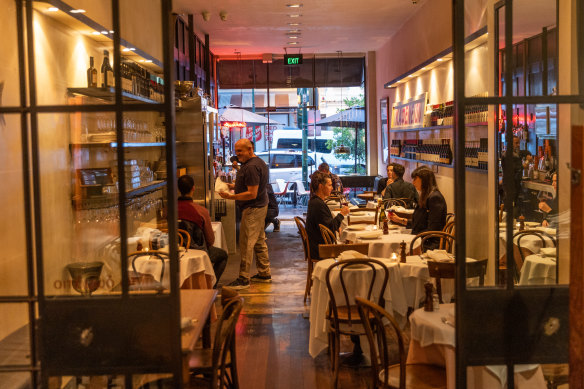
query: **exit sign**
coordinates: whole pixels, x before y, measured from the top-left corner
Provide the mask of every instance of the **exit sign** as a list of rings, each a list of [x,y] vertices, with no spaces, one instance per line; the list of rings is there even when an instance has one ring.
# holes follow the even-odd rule
[[[291,55],[286,54],[285,56],[284,54],[284,64],[287,65],[298,65],[303,63],[303,56],[302,54],[298,54],[294,55],[290,54]]]

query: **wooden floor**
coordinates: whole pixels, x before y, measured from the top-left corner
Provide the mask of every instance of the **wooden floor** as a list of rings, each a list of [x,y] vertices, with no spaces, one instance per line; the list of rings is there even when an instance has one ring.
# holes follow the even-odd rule
[[[272,226],[268,227],[267,233],[273,280],[272,284],[252,284],[250,289],[242,291],[241,295],[245,298],[245,304],[237,326],[237,355],[240,385],[242,389],[298,389],[327,388],[331,387],[331,373],[328,355],[325,350],[314,360],[308,353],[309,325],[308,315],[309,309],[309,300],[304,306],[303,299],[306,276],[306,264],[303,260],[302,245],[295,225],[290,221],[282,221],[280,232],[272,232]],[[370,388],[370,368],[357,369],[348,367],[340,369],[339,388]],[[219,284],[227,284],[237,277],[239,266],[239,255],[230,256],[228,267]],[[346,338],[342,346],[349,352],[352,344]],[[255,264],[252,268],[252,274],[255,274]]]

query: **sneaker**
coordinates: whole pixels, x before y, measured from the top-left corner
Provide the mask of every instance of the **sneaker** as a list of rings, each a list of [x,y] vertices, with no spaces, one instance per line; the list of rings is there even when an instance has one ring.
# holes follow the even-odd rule
[[[273,232],[279,232],[280,230],[280,221],[278,219],[274,219],[274,223],[273,221],[274,227]]]
[[[271,275],[260,275],[259,273],[251,277],[251,281],[257,282],[270,283],[272,282]]]
[[[250,287],[250,280],[247,279],[242,277],[238,277],[238,278],[229,284],[226,286],[228,286],[235,290],[246,289]]]

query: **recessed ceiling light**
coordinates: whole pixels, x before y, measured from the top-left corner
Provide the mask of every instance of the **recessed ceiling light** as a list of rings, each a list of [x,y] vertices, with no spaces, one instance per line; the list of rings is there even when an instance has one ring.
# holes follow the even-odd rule
[[[83,13],[87,12],[83,9],[74,9],[69,12],[71,13]]]
[[[55,7],[52,7],[48,8],[48,11],[51,12],[55,12],[59,11],[59,8]]]
[[[293,23],[288,23],[289,26],[300,26],[301,24],[302,23],[291,22]]]
[[[93,31],[92,34],[95,35],[99,35],[102,34],[98,31]]]
[[[151,63],[154,61],[150,60],[145,60],[146,63]]]
[[[109,33],[112,34],[115,32],[112,30],[110,30]]]
[[[121,51],[126,52],[134,51],[137,49],[133,48],[125,48]]]
[[[289,14],[287,15],[291,18],[297,18],[303,15],[300,14]]]
[[[294,4],[287,4],[286,6],[290,8],[299,8],[303,6],[303,4],[301,3],[298,3]]]
[[[299,36],[297,36],[291,35],[293,36],[288,36],[289,39],[299,39]]]
[[[407,76],[409,77],[414,77],[414,76],[410,74],[410,75]]]
[[[440,58],[436,60],[439,62],[443,61],[443,58]]]
[[[296,45],[299,43],[297,42],[288,42],[289,45]]]
[[[428,68],[424,67],[421,69],[423,71],[427,69]]]
[[[289,34],[298,34],[302,31],[299,29],[291,29],[293,30],[289,30],[288,33]]]
[[[101,30],[101,34],[106,35],[108,35],[109,32],[106,30],[102,31]]]

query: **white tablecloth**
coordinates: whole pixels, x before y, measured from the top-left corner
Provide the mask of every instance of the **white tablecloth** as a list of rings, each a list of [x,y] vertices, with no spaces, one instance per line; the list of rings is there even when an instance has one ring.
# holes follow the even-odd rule
[[[519,285],[539,285],[556,284],[556,257],[550,257],[537,254],[527,256],[521,270]]]
[[[211,279],[211,286],[215,283],[216,279],[212,264],[206,252],[201,250],[196,250],[190,249],[186,252],[179,253],[180,269],[179,273],[181,286],[192,275],[196,273],[204,272],[205,276]],[[151,259],[147,256],[143,256],[136,259],[135,263],[136,269],[139,273],[150,274],[155,278],[155,280],[160,282],[160,276],[162,265],[161,261],[155,257]],[[169,279],[170,269],[169,261],[165,259],[165,266],[162,284],[165,288],[170,288],[170,283]],[[128,270],[132,270],[130,262]]]
[[[212,226],[215,237],[215,241],[213,246],[220,248],[228,252],[228,248],[226,239],[222,223],[220,222],[212,222]]]
[[[411,335],[410,348],[408,354],[407,363],[432,363],[446,367],[447,383],[448,389],[455,389],[455,328],[450,324],[444,323],[442,318],[451,319],[454,315],[454,304],[441,304],[438,311],[427,312],[420,308],[410,315]],[[468,388],[485,389],[506,388],[506,366],[487,366],[485,367],[470,367],[467,379]],[[539,365],[515,365],[515,381],[520,389],[546,388],[545,380]]]
[[[369,243],[369,256],[373,257],[390,258],[392,253],[396,253],[399,257],[400,249],[400,244],[403,240],[406,244],[406,253],[409,254],[410,247],[410,243],[416,235],[401,233],[404,229],[391,229],[388,235],[382,235],[378,238],[374,239],[361,239],[360,235],[371,231],[375,227],[372,225],[367,225],[365,231],[351,231],[347,229],[343,229],[340,235],[340,240],[343,241],[348,240],[357,243]],[[421,239],[417,239],[414,249],[420,248]]]
[[[335,263],[333,259],[324,259],[315,264],[312,277],[313,281],[311,295],[310,318],[309,353],[313,358],[326,348],[328,343],[327,331],[329,326],[326,317],[329,299],[326,283],[326,272],[329,266]],[[405,324],[405,319],[407,312],[407,300],[402,286],[400,270],[397,263],[386,260],[382,260],[389,270],[388,284],[384,293],[385,309],[395,315],[397,320]],[[353,269],[347,270],[344,276],[351,301],[353,296],[366,296],[372,275],[369,268],[363,269]],[[343,298],[338,276],[338,270],[334,269],[331,275],[331,285],[337,285],[335,298],[339,303]],[[378,268],[372,300],[377,302],[379,290],[383,274],[382,268]]]

